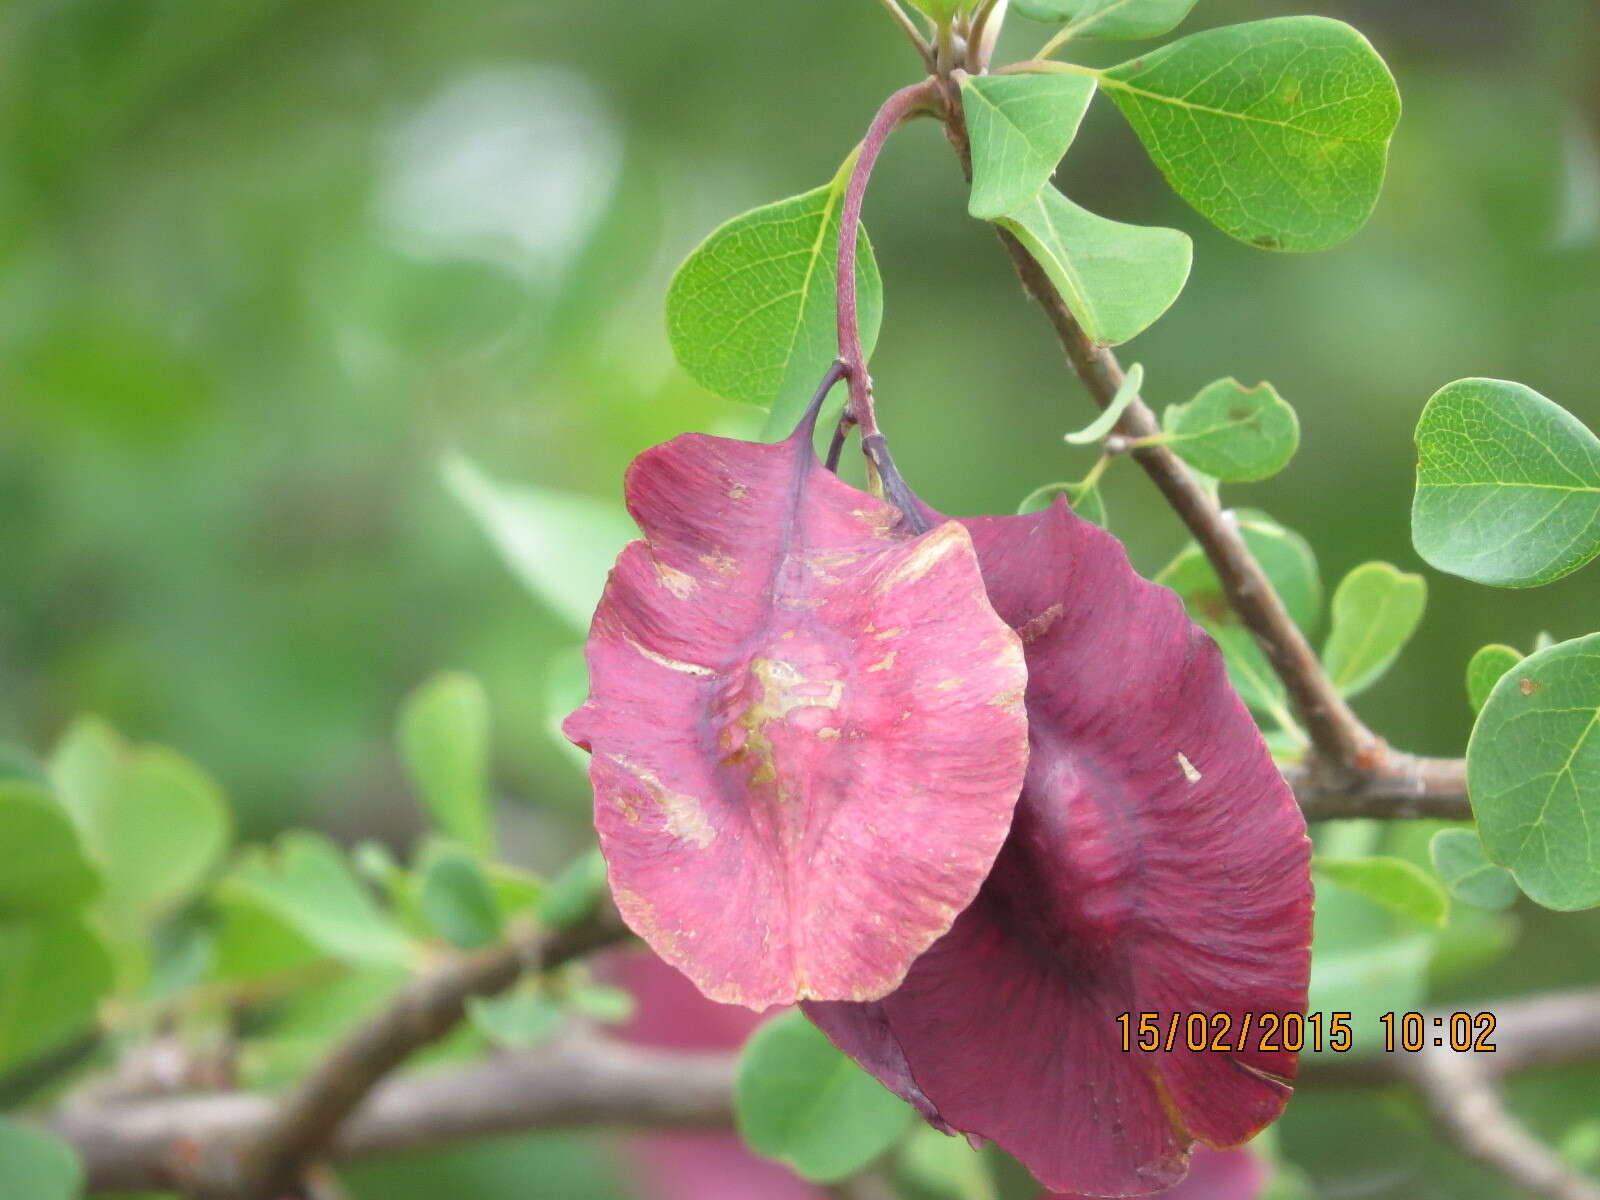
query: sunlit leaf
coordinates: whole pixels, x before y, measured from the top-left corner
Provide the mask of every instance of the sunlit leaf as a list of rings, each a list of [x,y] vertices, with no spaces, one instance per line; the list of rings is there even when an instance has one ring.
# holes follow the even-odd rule
[[[1600,634],[1593,634],[1539,651],[1520,662],[1497,682],[1476,721],[1467,751],[1468,787],[1484,848],[1491,860],[1510,869],[1525,894],[1543,906],[1566,911],[1600,905],[1600,844],[1590,832],[1600,826],[1600,737],[1593,736],[1600,725]]]
[[[1523,655],[1512,647],[1500,644],[1491,644],[1479,648],[1469,661],[1466,672],[1466,689],[1469,702],[1475,714],[1481,710],[1494,686],[1503,675],[1523,659]]]
[[[81,1164],[70,1146],[56,1137],[10,1120],[0,1119],[0,1196],[13,1197],[17,1200],[76,1200],[83,1193],[84,1173]]]
[[[1367,40],[1349,25],[1323,17],[1301,16],[1251,22],[1192,34],[1099,74],[1100,85],[1120,108],[1173,188],[1223,231],[1261,248],[1299,251],[1321,249],[1344,240],[1366,223],[1384,179],[1388,143],[1399,116],[1399,101],[1392,75]]]
[[[1417,488],[1412,510],[1412,537],[1418,553],[1436,568],[1482,583],[1509,587],[1540,586],[1570,573],[1600,553],[1600,440],[1567,411],[1522,384],[1489,379],[1467,379],[1445,386],[1428,401],[1415,432],[1418,453]]]
[[[254,849],[245,855],[229,878],[226,886],[266,907],[326,953],[352,963],[375,966],[405,966],[410,958],[405,936],[356,879],[338,848],[321,835],[299,830],[280,837],[274,852]]]
[[[1156,321],[1179,295],[1189,275],[1193,247],[1187,236],[1176,230],[1125,224],[1095,215],[1072,202],[1052,187],[1046,187],[1037,197],[996,221],[1016,236],[1042,268],[1088,336],[1099,345],[1116,345],[1132,339]]]
[[[1399,915],[1422,924],[1443,925],[1449,913],[1449,897],[1434,878],[1414,864],[1404,859],[1382,856],[1355,858],[1328,858],[1320,856],[1313,860],[1313,869],[1327,878],[1380,904]]]
[[[13,780],[0,780],[0,919],[43,914],[81,906],[98,894],[101,886],[99,874],[85,856],[76,827],[45,790],[35,785]]]
[[[1183,21],[1197,0],[1012,0],[1013,10],[1030,19],[1055,23],[1067,23],[1074,36],[1128,39],[1157,37],[1170,31]]]
[[[436,676],[409,696],[400,712],[399,742],[411,775],[436,826],[474,852],[485,857],[493,852],[492,812],[488,790],[489,710],[484,688],[474,676],[449,671]]]
[[[1048,182],[1075,135],[1095,91],[1094,79],[1081,75],[1040,74],[964,76],[961,83],[963,108],[971,140],[973,180],[968,205],[970,216],[993,221],[1029,203]]]
[[[0,1070],[51,1049],[92,1024],[99,1001],[112,989],[113,965],[102,939],[77,914],[62,914],[46,917],[0,921]]]
[[[549,1040],[565,1022],[566,1014],[561,1005],[546,993],[543,987],[533,982],[496,997],[475,997],[468,1003],[468,1015],[473,1024],[487,1037],[500,1046],[516,1050],[530,1049]]]
[[[1405,573],[1386,563],[1373,562],[1360,565],[1347,574],[1335,591],[1330,608],[1330,632],[1321,657],[1331,681],[1346,695],[1355,695],[1372,684],[1386,672],[1419,625],[1426,602],[1426,583],[1420,575]]]
[[[566,722],[567,735],[590,751],[596,822],[617,907],[632,928],[713,998],[759,1009],[803,997],[868,998],[884,994],[974,895],[1004,837],[1026,760],[1022,648],[988,604],[969,536],[953,521],[908,538],[893,507],[841,481],[817,461],[807,420],[783,443],[765,444],[687,435],[645,452],[628,471],[628,503],[647,536],[626,549],[613,570],[587,645],[592,697]]]
[[[678,267],[666,300],[668,334],[679,363],[701,384],[724,397],[772,409],[770,429],[791,429],[837,352],[835,313],[839,223],[845,185],[855,158],[852,154],[831,183],[798,196],[746,212],[719,227]],[[878,332],[882,307],[881,283],[871,247],[863,229],[858,250],[858,309],[863,350],[870,354]]]
[[[508,566],[543,603],[577,629],[586,629],[615,553],[633,536],[633,527],[621,505],[579,495],[522,485],[506,485],[493,480],[462,455],[447,456],[442,467],[447,484],[488,536]]]
[[[1456,900],[1485,909],[1498,910],[1511,906],[1517,895],[1516,881],[1507,870],[1489,861],[1477,832],[1473,829],[1454,828],[1437,831],[1430,843],[1430,856],[1437,871]]]
[[[1299,446],[1298,416],[1268,382],[1247,389],[1230,377],[1208,385],[1187,403],[1169,406],[1162,417],[1166,438],[1174,452],[1195,468],[1222,481],[1243,482],[1268,478],[1285,467]]]
[[[841,1180],[861,1169],[889,1148],[908,1127],[913,1111],[827,1042],[826,1037],[797,1012],[790,1011],[767,1022],[748,1041],[741,1053],[733,1103],[739,1130],[754,1151],[786,1162],[805,1179],[823,1183]]]

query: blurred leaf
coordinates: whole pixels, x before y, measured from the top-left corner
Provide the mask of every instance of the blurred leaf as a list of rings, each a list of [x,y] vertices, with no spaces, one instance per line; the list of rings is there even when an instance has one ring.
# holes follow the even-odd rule
[[[300,970],[323,958],[325,953],[271,907],[250,896],[225,889],[214,901],[217,920],[210,975],[218,981],[237,982]]]
[[[1491,644],[1480,648],[1469,661],[1466,673],[1466,688],[1469,702],[1475,714],[1480,712],[1494,686],[1503,675],[1522,661],[1523,655],[1514,648],[1500,644]]]
[[[542,902],[548,886],[540,876],[503,863],[483,864],[489,884],[500,912],[509,917],[537,908]]]
[[[0,918],[48,914],[52,911],[80,907],[100,892],[100,876],[84,855],[75,826],[45,790],[35,785],[0,779]]]
[[[566,648],[553,655],[547,664],[544,691],[546,730],[565,758],[576,766],[587,780],[590,755],[566,737],[561,727],[566,717],[585,702],[589,692],[589,675],[583,647],[578,645]]]
[[[1053,23],[1070,22],[1069,27],[1074,36],[1131,39],[1157,37],[1170,31],[1183,21],[1197,0],[1013,0],[1013,9],[1029,19]]]
[[[1419,1008],[1423,1000],[1428,965],[1439,934],[1397,917],[1392,911],[1361,894],[1319,876],[1316,881],[1316,909],[1309,1010],[1352,1012],[1353,1051],[1368,1054],[1381,1045],[1380,1013]]]
[[[1337,859],[1318,857],[1313,860],[1313,868],[1325,877],[1382,905],[1401,916],[1421,923],[1442,926],[1448,917],[1449,903],[1447,894],[1429,874],[1406,860],[1389,857],[1376,857]]]
[[[968,205],[970,216],[994,221],[1029,203],[1049,182],[1074,137],[1096,89],[1093,79],[1082,75],[1042,74],[963,76],[961,83],[962,103],[970,136],[973,179]]]
[[[1600,634],[1593,634],[1539,651],[1523,660],[1496,683],[1474,726],[1467,752],[1468,787],[1482,842],[1490,859],[1511,870],[1523,892],[1545,907],[1568,911],[1600,904],[1600,847],[1589,831],[1600,823],[1600,738],[1592,737],[1600,718]]]
[[[494,852],[493,820],[488,789],[490,722],[488,700],[481,684],[473,675],[447,671],[437,675],[408,696],[400,715],[399,740],[411,776],[437,828],[485,858]]]
[[[1426,602],[1426,583],[1420,575],[1403,573],[1388,563],[1370,562],[1354,568],[1340,583],[1332,599],[1330,632],[1322,654],[1323,664],[1334,685],[1347,697],[1362,692],[1386,672],[1420,623]]]
[[[1050,507],[1057,495],[1065,496],[1070,507],[1081,517],[1103,527],[1107,527],[1107,518],[1102,494],[1096,485],[1079,483],[1049,483],[1030,493],[1019,505],[1017,511],[1018,515],[1041,511]]]
[[[745,1140],[757,1153],[784,1161],[806,1180],[823,1183],[838,1181],[861,1169],[889,1148],[909,1126],[913,1111],[843,1055],[798,1010],[790,1010],[766,1022],[749,1038],[740,1055],[734,1098],[736,1121]]]
[[[532,980],[516,989],[496,997],[475,997],[468,1002],[468,1017],[479,1031],[497,1045],[514,1050],[530,1049],[546,1041],[560,1029],[567,1016],[560,1005]]]
[[[573,988],[567,999],[572,1010],[592,1020],[607,1024],[622,1024],[632,1019],[637,1009],[637,1003],[633,995],[625,989],[600,984],[587,984]]]
[[[261,903],[324,952],[353,964],[372,966],[406,966],[410,960],[408,942],[391,918],[379,909],[368,892],[356,881],[339,849],[324,837],[304,830],[285,834],[278,841],[275,854],[255,848],[245,853],[227,882],[227,888]]]
[[[541,601],[576,628],[586,631],[611,565],[619,551],[638,534],[620,502],[610,504],[585,496],[551,491],[525,485],[509,486],[493,481],[464,456],[454,455],[445,458],[442,468],[448,487],[485,531],[508,566]]]
[[[406,979],[406,973],[394,968],[362,968],[286,991],[265,1015],[264,1019],[239,1048],[240,1088],[278,1091],[296,1082],[327,1057],[329,1048],[388,1002]]]
[[[902,1173],[918,1190],[948,1200],[993,1200],[995,1191],[982,1156],[964,1138],[951,1136],[918,1121],[901,1144],[899,1161]]]
[[[1567,411],[1522,384],[1488,379],[1466,379],[1445,386],[1427,402],[1414,435],[1418,451],[1417,484],[1412,511],[1412,539],[1419,554],[1434,567],[1481,583],[1509,588],[1546,584],[1577,569],[1600,552],[1600,440]]]
[[[606,864],[599,848],[595,846],[577,858],[551,882],[541,905],[540,918],[545,925],[553,929],[567,928],[590,916],[607,887]]]
[[[458,949],[467,950],[482,948],[499,940],[504,929],[501,914],[488,880],[479,865],[464,851],[446,844],[436,848],[423,871],[417,904],[433,929]]]
[[[1262,650],[1227,602],[1213,568],[1199,546],[1192,541],[1153,580],[1177,591],[1194,619],[1214,637],[1223,651],[1231,681],[1246,703],[1258,711],[1287,720],[1285,691]],[[1242,538],[1257,559],[1292,618],[1304,633],[1312,631],[1321,609],[1321,581],[1312,547],[1301,537],[1257,510],[1240,510],[1234,514]]]
[[[1399,99],[1392,76],[1367,39],[1346,24],[1322,17],[1285,17],[1219,28],[1191,35],[1101,73],[1099,78],[1173,188],[1225,233],[1263,248],[1300,251],[1321,249],[1345,240],[1366,222],[1383,182],[1389,140],[1399,116]]]
[[[0,922],[0,1070],[48,1050],[93,1023],[99,1000],[111,990],[113,979],[112,961],[100,937],[76,914]]]
[[[1138,396],[1143,385],[1144,375],[1142,364],[1134,363],[1128,370],[1109,404],[1089,425],[1077,431],[1066,434],[1063,439],[1069,444],[1080,445],[1098,442],[1110,432],[1125,411]]]
[[[1437,872],[1453,896],[1464,903],[1491,910],[1500,910],[1512,905],[1517,895],[1517,885],[1509,872],[1489,861],[1477,832],[1467,828],[1450,828],[1437,832],[1430,842],[1430,856]]]
[[[768,430],[787,432],[795,424],[837,353],[835,315],[839,223],[845,187],[857,155],[851,154],[829,185],[741,214],[719,227],[685,260],[672,280],[666,300],[668,334],[677,360],[700,384],[725,397],[771,409]],[[863,229],[858,244],[858,311],[863,352],[869,355],[877,339],[882,309],[881,281],[870,244]]]
[[[0,742],[0,781],[14,780],[44,786],[49,785],[49,775],[44,766],[38,762],[30,752],[24,748],[10,743]]]
[[[1222,481],[1243,482],[1265,479],[1283,469],[1296,452],[1299,440],[1298,416],[1268,382],[1247,389],[1230,377],[1205,386],[1190,402],[1169,406],[1162,417],[1166,440],[1174,452],[1195,468]]]
[[[0,1196],[13,1197],[17,1200],[77,1200],[84,1185],[84,1172],[72,1148],[60,1139],[9,1120],[0,1119]]]
[[[105,882],[102,907],[120,940],[130,945],[143,939],[143,930],[189,898],[217,865],[231,836],[231,815],[221,791],[205,772],[175,751],[153,746],[129,747],[108,725],[92,717],[76,721],[63,737],[51,762],[51,774],[64,806],[77,821],[85,845],[102,868]]]
[[[1050,279],[1085,332],[1098,345],[1117,345],[1136,337],[1162,315],[1181,292],[1188,277],[1193,249],[1187,236],[1174,230],[1124,224],[1095,215],[1077,205],[1049,186],[1033,200],[996,221],[1017,237]]]

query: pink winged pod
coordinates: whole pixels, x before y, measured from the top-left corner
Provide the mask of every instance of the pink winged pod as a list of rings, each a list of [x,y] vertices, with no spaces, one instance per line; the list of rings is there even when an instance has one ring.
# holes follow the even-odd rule
[[[1247,712],[1229,685],[1217,647],[1186,616],[1176,595],[1137,576],[1116,539],[1059,504],[1035,515],[967,520],[995,610],[1021,635],[1027,655],[1031,759],[1011,834],[977,900],[912,968],[901,988],[874,1004],[812,1003],[805,1010],[835,1042],[942,1128],[993,1140],[1024,1162],[1048,1189],[1095,1196],[1146,1195],[1180,1182],[1195,1142],[1221,1148],[1241,1144],[1278,1116],[1289,1094],[1297,1056],[1262,1039],[1262,1016],[1305,1011],[1313,898],[1304,821]],[[1153,1053],[1130,1047],[1147,1012],[1159,1034]]]
[[[627,503],[645,536],[622,551],[597,610],[587,646],[592,695],[563,727],[573,741],[590,751],[596,823],[616,905],[631,928],[713,999],[759,1008],[803,999],[870,1000],[887,994],[975,896],[1007,833],[1026,767],[1025,667],[1019,639],[988,603],[969,533],[953,521],[911,538],[897,528],[898,511],[826,472],[811,447],[814,413],[778,445],[686,434],[642,454],[627,472]]]

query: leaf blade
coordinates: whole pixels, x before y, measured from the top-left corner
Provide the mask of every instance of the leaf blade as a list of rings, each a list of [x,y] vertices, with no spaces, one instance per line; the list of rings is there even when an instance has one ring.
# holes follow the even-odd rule
[[[1268,478],[1284,468],[1299,446],[1299,425],[1297,415],[1268,382],[1247,389],[1231,377],[1207,385],[1191,401],[1167,407],[1163,415],[1163,427],[1171,449],[1193,467],[1217,479],[1230,482],[1250,482]]]
[[[418,687],[403,703],[397,735],[411,778],[437,828],[485,858],[493,853],[493,821],[488,788],[490,719],[487,695],[476,677],[460,672],[443,672]]]
[[[971,141],[973,180],[968,203],[968,213],[977,219],[995,220],[1028,203],[1047,184],[1073,139],[1097,87],[1092,76],[1067,74],[967,75],[961,82],[962,101]]]
[[[1373,562],[1355,567],[1339,584],[1331,604],[1331,627],[1321,658],[1333,683],[1348,697],[1365,690],[1386,672],[1419,625],[1426,603],[1426,581],[1419,575],[1404,573],[1387,563]]]
[[[1420,923],[1442,926],[1450,913],[1448,896],[1438,883],[1419,867],[1405,859],[1383,856],[1355,858],[1314,858],[1312,868],[1327,878],[1380,904],[1399,915]]]

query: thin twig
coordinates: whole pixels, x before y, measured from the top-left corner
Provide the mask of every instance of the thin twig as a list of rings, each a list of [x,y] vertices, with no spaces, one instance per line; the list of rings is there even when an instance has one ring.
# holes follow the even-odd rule
[[[567,1037],[534,1052],[497,1058],[473,1065],[399,1076],[382,1083],[332,1139],[325,1161],[343,1163],[397,1152],[422,1150],[482,1137],[556,1127],[613,1126],[636,1128],[726,1128],[731,1124],[732,1056],[716,1053],[669,1052],[627,1046],[589,1036]],[[238,1154],[257,1140],[277,1115],[270,1097],[230,1092],[158,1098],[131,1104],[77,1106],[55,1114],[47,1127],[71,1144],[84,1165],[89,1191],[170,1190],[226,1194]]]
[[[379,1014],[336,1045],[306,1080],[284,1099],[256,1142],[247,1149],[240,1165],[240,1183],[222,1194],[242,1200],[270,1200],[292,1188],[304,1168],[325,1157],[341,1126],[378,1083],[416,1051],[446,1035],[463,1017],[470,998],[493,995],[508,989],[526,969],[549,970],[625,937],[627,932],[609,915],[552,935],[525,933],[491,949],[457,958],[406,985]]]

